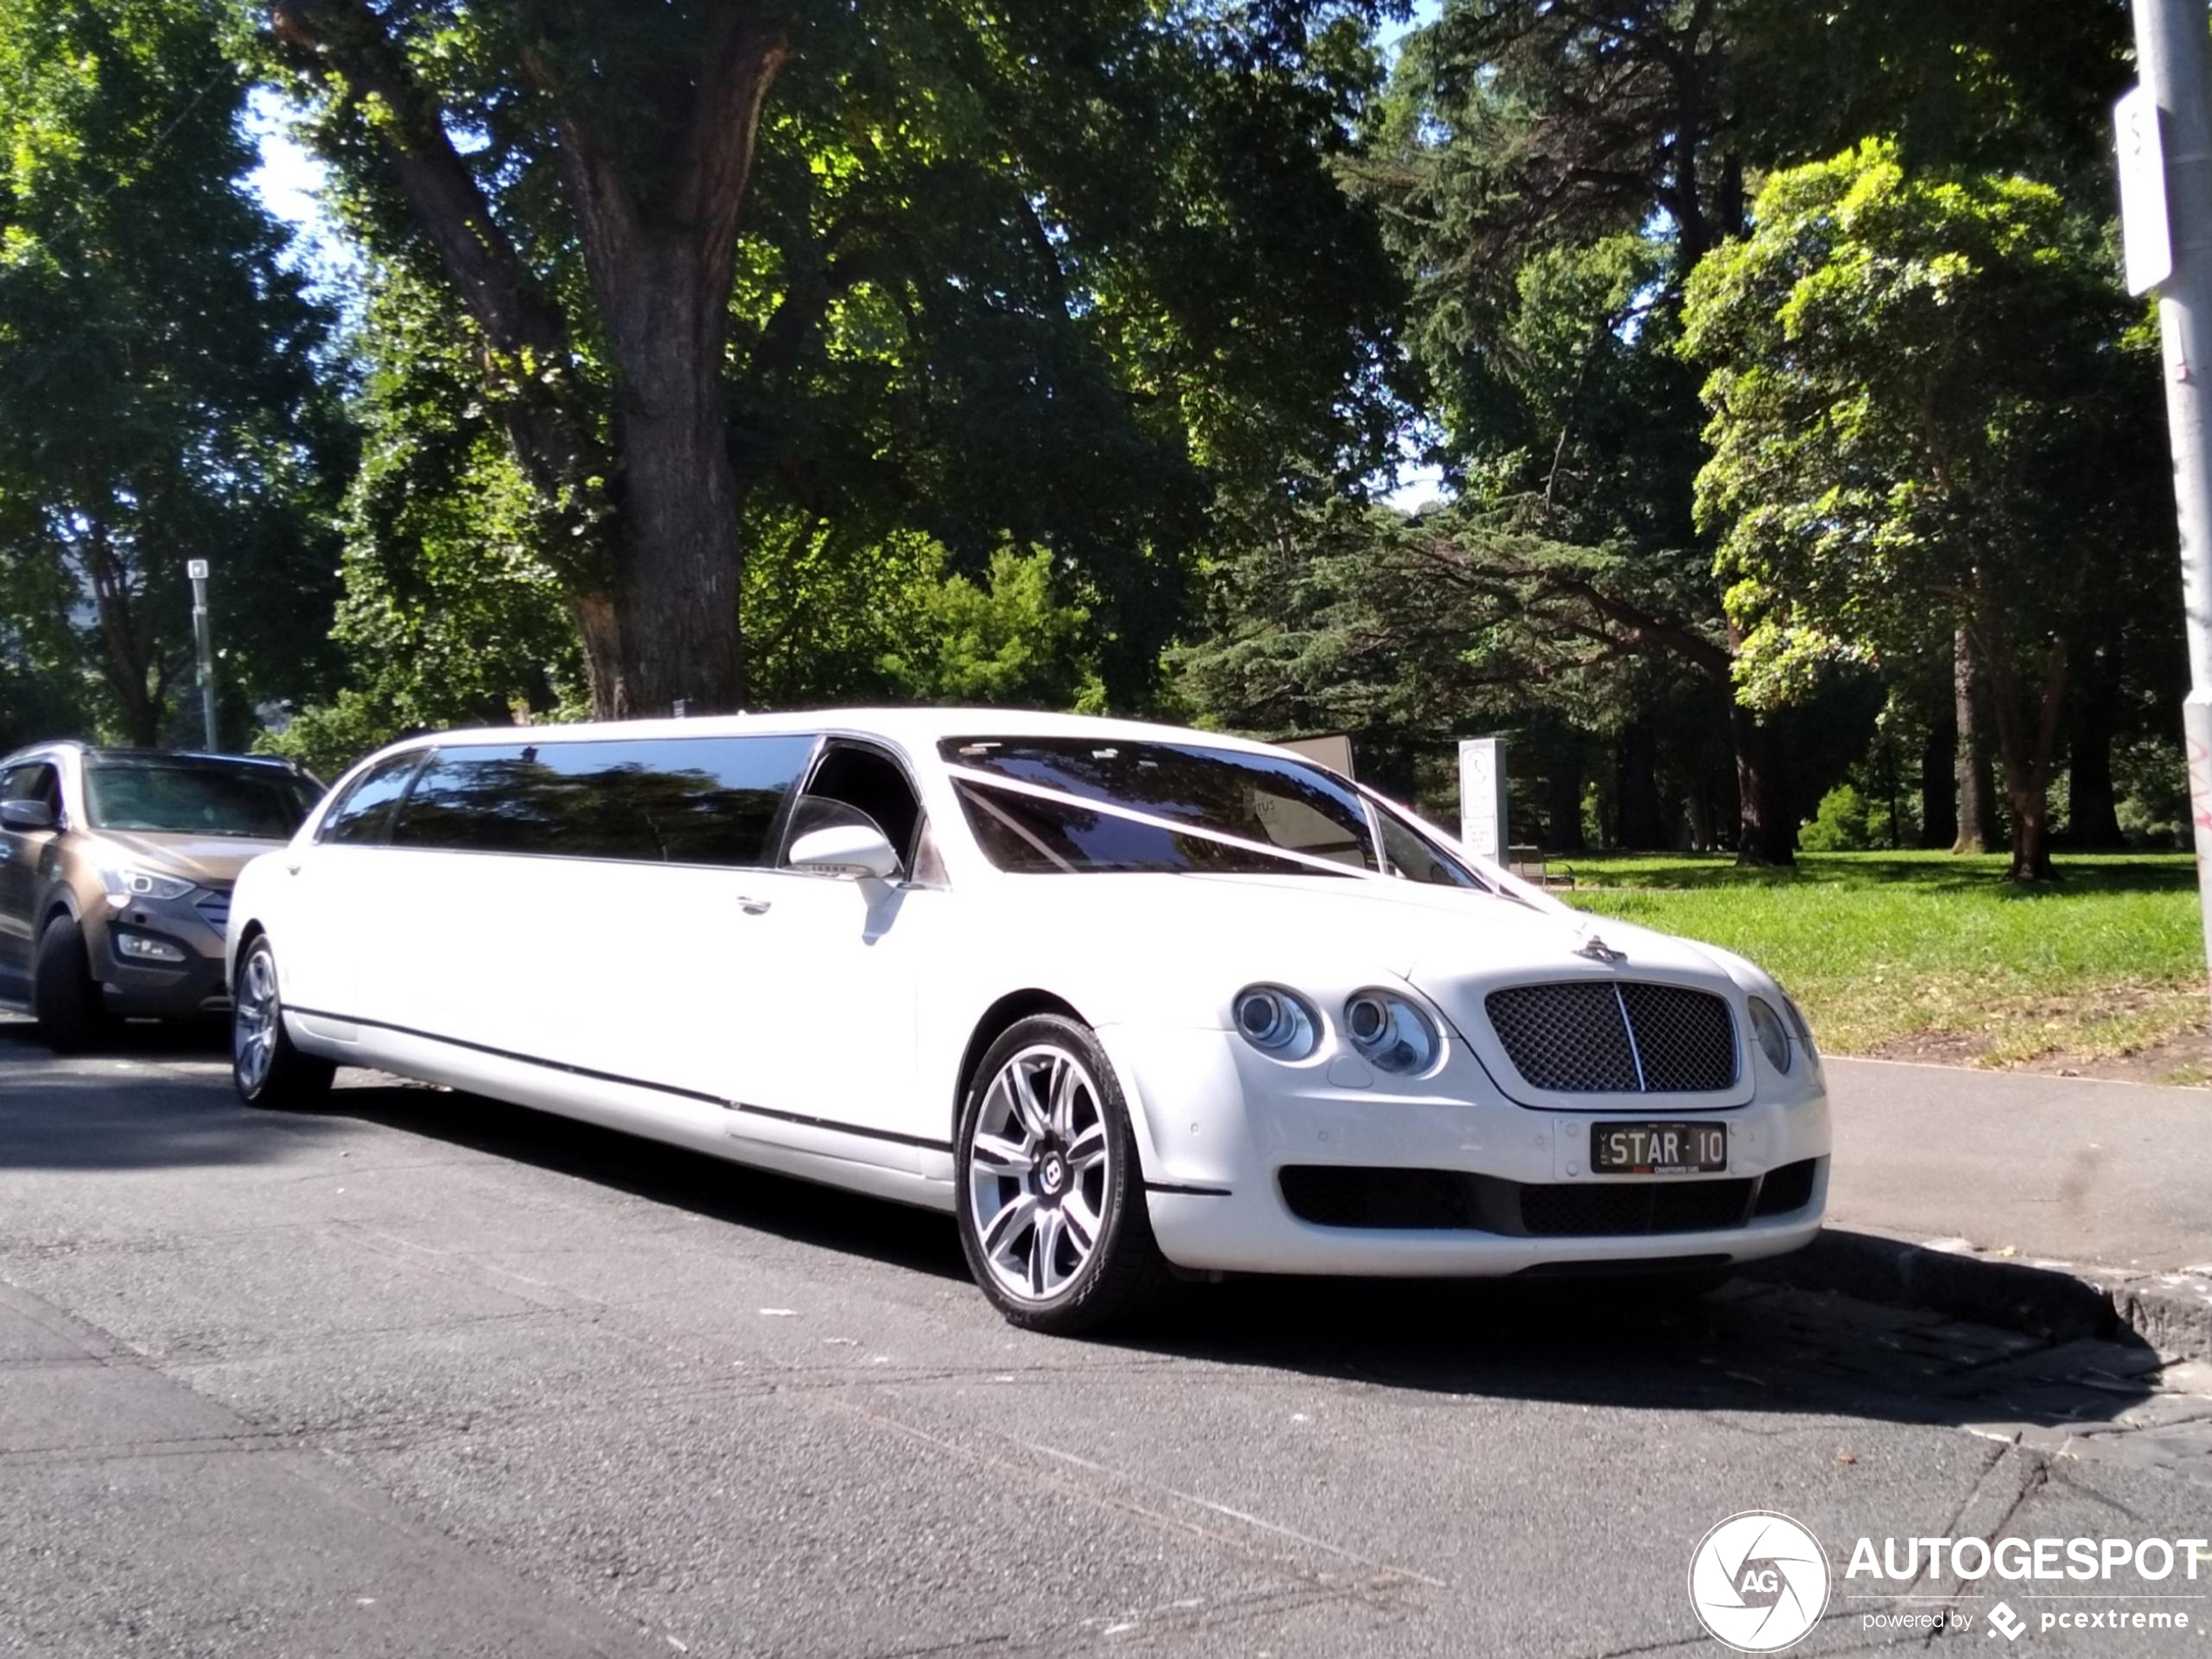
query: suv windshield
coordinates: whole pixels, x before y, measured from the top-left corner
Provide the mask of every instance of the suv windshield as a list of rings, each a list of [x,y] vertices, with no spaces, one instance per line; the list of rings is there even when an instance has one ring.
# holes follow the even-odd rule
[[[1084,738],[975,737],[942,739],[939,753],[949,765],[1054,792],[1052,798],[963,778],[959,786],[965,813],[984,851],[1000,868],[1023,873],[1152,871],[1329,875],[1331,865],[1446,885],[1481,885],[1439,846],[1332,775],[1289,758],[1179,744]],[[1087,802],[1123,811],[1094,810]]]
[[[320,794],[307,780],[273,765],[226,765],[217,763],[132,759],[89,761],[84,781],[88,817],[93,827],[114,831],[229,836],[275,840],[289,840]]]

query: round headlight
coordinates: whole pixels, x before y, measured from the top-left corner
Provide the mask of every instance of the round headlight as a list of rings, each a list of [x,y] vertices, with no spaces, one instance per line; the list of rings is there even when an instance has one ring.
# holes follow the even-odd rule
[[[1275,1058],[1288,1061],[1301,1060],[1312,1053],[1318,1043],[1318,1021],[1304,1000],[1281,988],[1256,984],[1239,992],[1232,1003],[1232,1016],[1238,1031],[1251,1045]]]
[[[1781,1017],[1771,1006],[1760,997],[1753,996],[1749,1001],[1750,1020],[1755,1037],[1766,1057],[1778,1072],[1788,1073],[1791,1064],[1791,1038]]]
[[[1357,1051],[1380,1071],[1402,1076],[1425,1072],[1433,1065],[1440,1050],[1440,1037],[1428,1015],[1407,998],[1388,990],[1362,990],[1347,1000],[1344,1012],[1345,1031]]]

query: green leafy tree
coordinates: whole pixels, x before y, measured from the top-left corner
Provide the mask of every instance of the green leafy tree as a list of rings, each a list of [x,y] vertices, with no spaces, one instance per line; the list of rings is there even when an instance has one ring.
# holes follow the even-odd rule
[[[2012,876],[2049,877],[2047,801],[2073,651],[2089,583],[2159,548],[2155,387],[2138,311],[2120,291],[2101,231],[2049,186],[2010,175],[1904,169],[1895,144],[1872,141],[1835,158],[1775,174],[1759,195],[1750,235],[1710,254],[1689,281],[1683,351],[1712,368],[1704,388],[1713,455],[1698,477],[1700,516],[1718,532],[1730,618],[1743,639],[1736,673],[1746,699],[1770,707],[1797,698],[1831,661],[1905,664],[1936,658],[1961,629],[1986,671],[1998,752],[2013,824]]]
[[[0,0],[0,584],[32,657],[89,675],[105,724],[140,745],[158,742],[192,662],[185,561],[201,556],[215,563],[226,685],[239,700],[226,724],[245,725],[244,701],[308,691],[333,668],[325,640],[337,550],[326,525],[351,451],[327,382],[328,319],[283,261],[284,233],[246,194],[241,179],[255,161],[238,127],[246,81],[233,52],[235,20],[219,0]]]
[[[1365,0],[1090,0],[1005,9],[914,0],[877,5],[564,0],[272,0],[269,31],[344,182],[344,214],[375,258],[438,286],[477,366],[473,395],[503,432],[540,522],[531,541],[576,621],[597,711],[731,707],[745,696],[747,563],[761,548],[813,543],[901,569],[902,536],[937,543],[960,574],[980,577],[1000,546],[1049,550],[1057,579],[1084,590],[1112,696],[1141,701],[1181,614],[1184,570],[1227,504],[1272,490],[1287,455],[1351,473],[1370,466],[1384,439],[1392,275],[1367,216],[1337,191],[1329,169],[1376,77]]]

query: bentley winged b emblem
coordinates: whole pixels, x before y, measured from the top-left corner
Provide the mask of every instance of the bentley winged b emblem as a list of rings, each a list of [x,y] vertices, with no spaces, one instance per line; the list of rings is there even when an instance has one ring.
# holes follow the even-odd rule
[[[1626,953],[1611,948],[1594,932],[1575,951],[1575,954],[1605,964],[1616,964],[1626,960]]]

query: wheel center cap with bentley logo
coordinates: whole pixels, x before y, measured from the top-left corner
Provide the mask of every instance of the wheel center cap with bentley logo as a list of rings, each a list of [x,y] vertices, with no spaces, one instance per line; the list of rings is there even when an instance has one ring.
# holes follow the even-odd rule
[[[1060,1152],[1048,1152],[1040,1162],[1038,1177],[1041,1189],[1046,1197],[1057,1197],[1067,1184],[1069,1174],[1067,1164]]]

